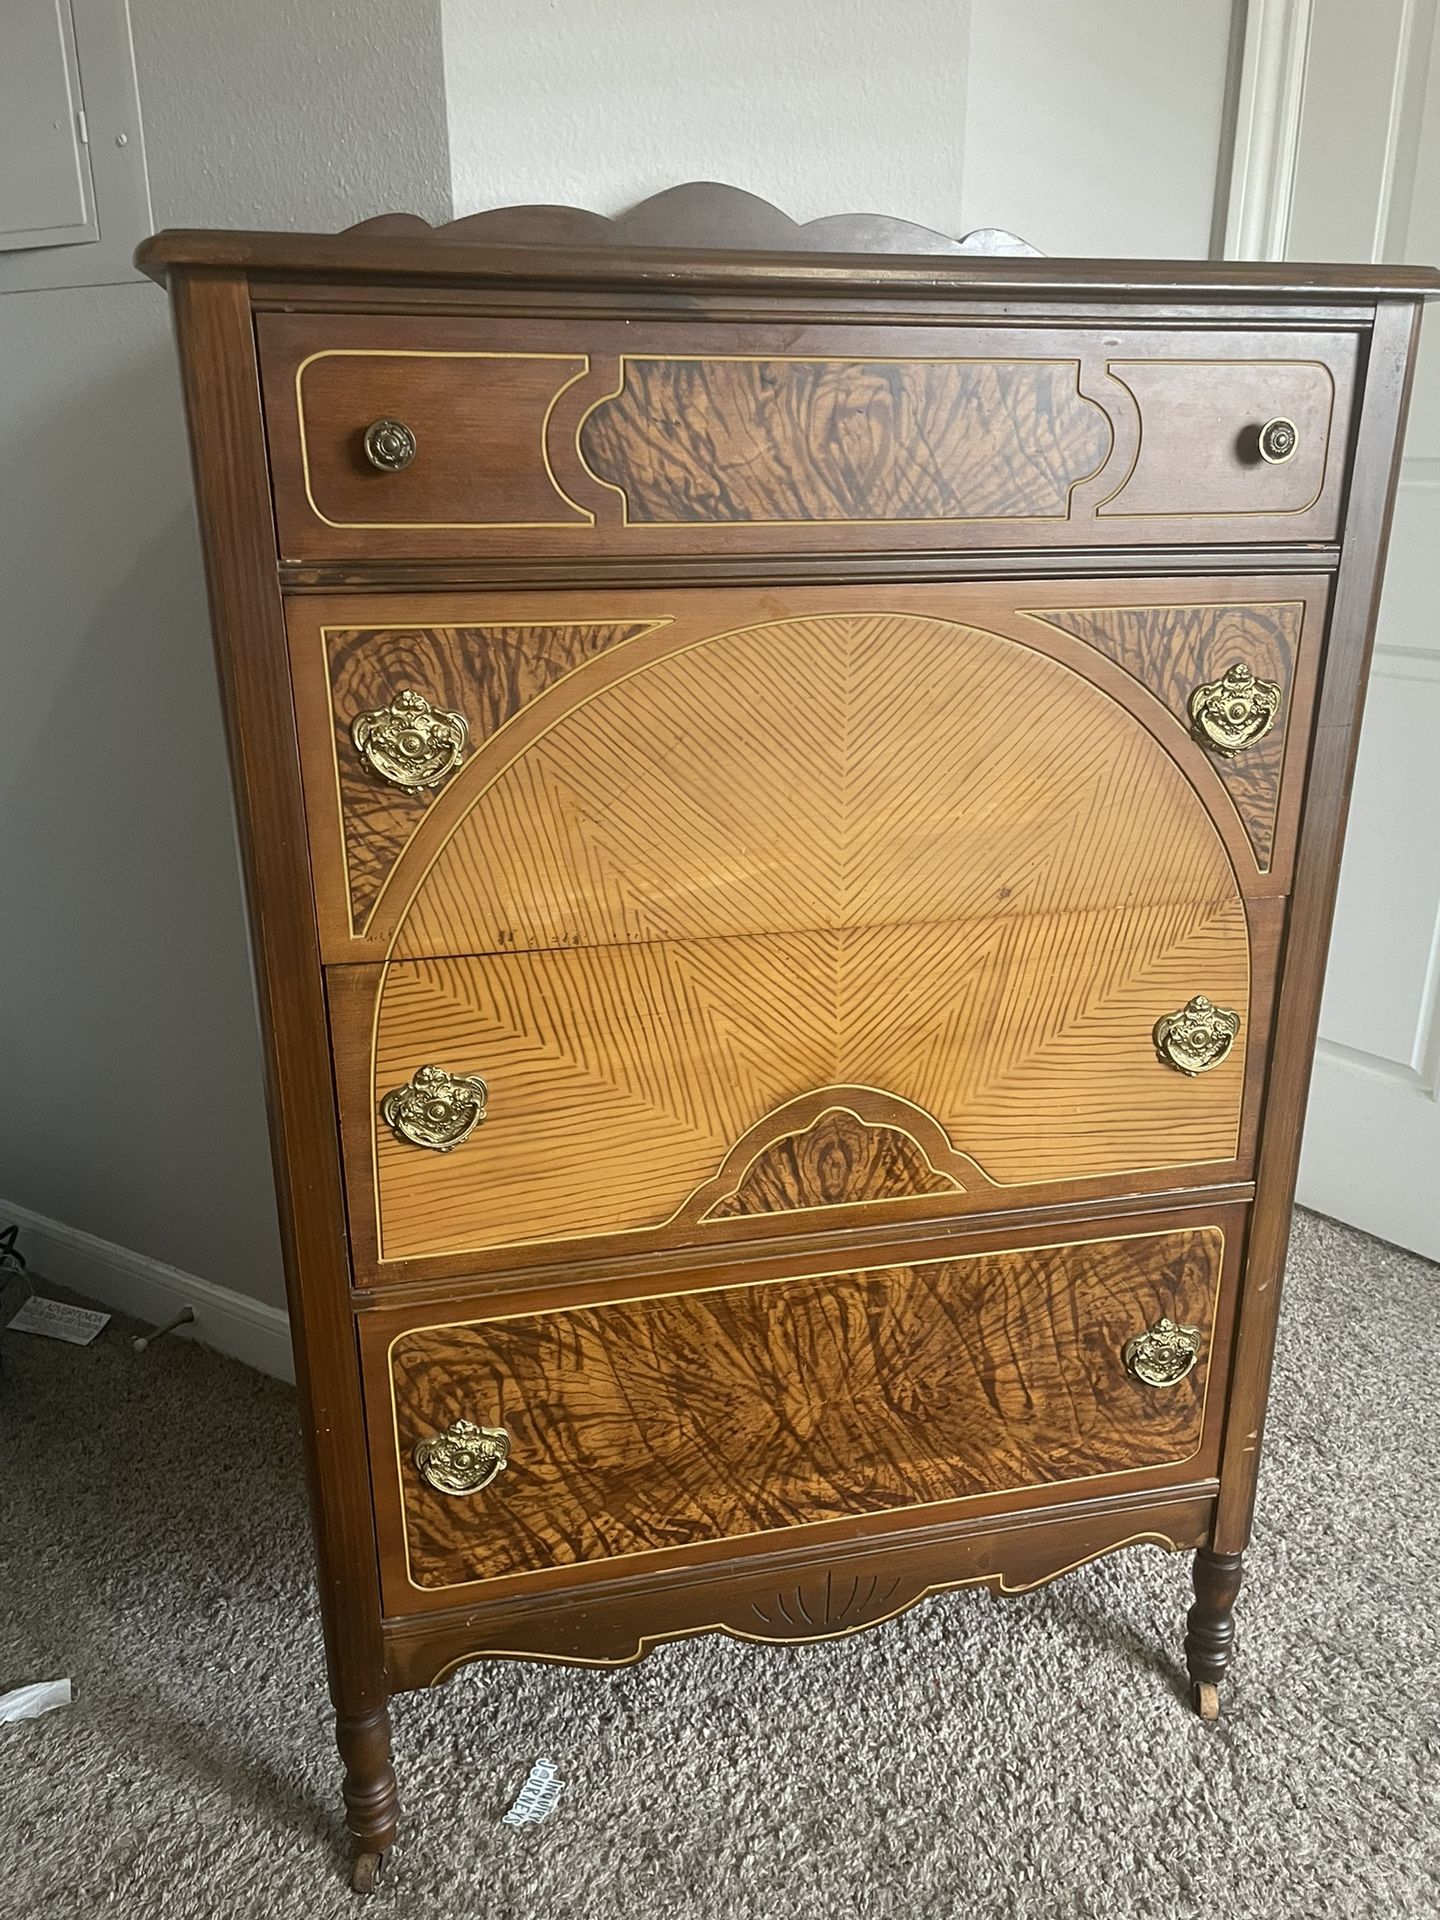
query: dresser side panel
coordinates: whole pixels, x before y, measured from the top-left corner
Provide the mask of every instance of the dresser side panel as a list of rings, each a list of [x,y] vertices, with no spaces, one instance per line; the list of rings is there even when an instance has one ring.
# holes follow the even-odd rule
[[[1304,1119],[1365,688],[1389,535],[1420,316],[1419,302],[1396,300],[1379,306],[1369,347],[1348,491],[1344,550],[1333,599],[1284,952],[1284,970],[1273,1033],[1257,1172],[1257,1194],[1242,1293],[1213,1548],[1222,1553],[1242,1551],[1249,1538]]]
[[[172,289],[216,651],[232,764],[264,1041],[270,1126],[332,1696],[342,1715],[359,1716],[383,1707],[387,1694],[380,1634],[375,1535],[352,1315],[334,1096],[281,601],[278,587],[251,312],[246,284],[238,276],[177,274]]]

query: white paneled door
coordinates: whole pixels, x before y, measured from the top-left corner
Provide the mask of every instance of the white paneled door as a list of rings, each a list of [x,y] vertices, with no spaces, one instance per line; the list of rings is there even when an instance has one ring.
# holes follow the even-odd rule
[[[1346,845],[1300,1177],[1302,1203],[1440,1259],[1440,308],[1430,309],[1424,326]],[[1440,262],[1440,47],[1436,0],[1315,0],[1304,12],[1308,34],[1286,253],[1291,258]]]

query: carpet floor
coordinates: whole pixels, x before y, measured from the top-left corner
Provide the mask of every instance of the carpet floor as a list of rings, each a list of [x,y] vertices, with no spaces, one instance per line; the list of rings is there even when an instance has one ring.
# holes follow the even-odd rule
[[[409,1828],[379,1891],[361,1904],[346,1884],[292,1396],[283,1386],[177,1339],[138,1359],[115,1324],[88,1350],[5,1334],[0,1472],[0,1689],[69,1674],[76,1704],[37,1721],[0,1727],[0,1910],[40,1919],[208,1920],[209,1916],[460,1920],[939,1920],[978,1915],[1030,1920],[1275,1920],[1440,1914],[1440,1443],[1435,1354],[1440,1272],[1423,1261],[1305,1215],[1297,1223],[1257,1532],[1239,1614],[1242,1641],[1221,1726],[1207,1729],[1181,1705],[1179,1656],[1187,1560],[1136,1547],[1027,1597],[943,1596],[858,1637],[792,1651],[714,1638],[660,1649],[640,1666],[611,1673],[512,1663],[466,1669],[442,1689],[395,1702],[397,1764]],[[545,1824],[510,1830],[499,1818],[537,1755],[554,1761],[566,1791]]]

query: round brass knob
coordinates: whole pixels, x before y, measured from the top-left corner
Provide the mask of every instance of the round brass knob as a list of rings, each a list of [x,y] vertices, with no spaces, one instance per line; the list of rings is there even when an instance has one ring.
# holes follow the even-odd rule
[[[1201,1336],[1198,1328],[1178,1324],[1167,1317],[1162,1317],[1145,1332],[1128,1340],[1122,1349],[1122,1361],[1133,1378],[1151,1387],[1164,1387],[1176,1384],[1192,1371],[1197,1361]]]
[[[1298,432],[1294,423],[1285,417],[1277,417],[1265,423],[1259,430],[1258,449],[1262,459],[1271,464],[1282,464],[1292,458],[1298,446]]]
[[[382,1117],[400,1141],[444,1153],[463,1143],[487,1117],[488,1085],[480,1075],[453,1075],[437,1065],[422,1066],[406,1084],[387,1093],[380,1104]]]
[[[511,1439],[503,1427],[485,1427],[462,1417],[452,1422],[443,1432],[420,1440],[412,1451],[415,1464],[423,1480],[436,1491],[457,1497],[474,1494],[489,1486],[508,1463]]]
[[[1241,1026],[1240,1014],[1212,1004],[1206,996],[1196,994],[1180,1011],[1160,1017],[1153,1030],[1153,1041],[1160,1060],[1189,1078],[1217,1067],[1228,1057]]]
[[[409,466],[416,456],[417,442],[413,431],[402,422],[389,418],[381,418],[371,423],[364,431],[362,444],[365,455],[372,466],[383,472],[398,472]]]

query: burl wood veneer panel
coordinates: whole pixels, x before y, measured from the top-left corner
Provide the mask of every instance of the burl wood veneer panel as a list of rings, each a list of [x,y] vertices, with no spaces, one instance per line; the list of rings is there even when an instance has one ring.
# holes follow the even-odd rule
[[[887,1159],[894,1180],[883,1195],[845,1189],[846,1203],[948,1190],[963,1208],[999,1205],[998,1188],[1128,1176],[1145,1169],[1215,1164],[1216,1177],[1239,1177],[1252,985],[1245,909],[1233,892],[1208,900],[1003,915],[993,919],[396,963],[387,969],[349,968],[334,990],[353,1213],[372,1213],[382,1261],[420,1260],[519,1243],[574,1241],[661,1228],[678,1218],[722,1218],[730,1189],[743,1196],[730,1217],[757,1209],[776,1172],[761,1153],[798,1131],[789,1105],[832,1088],[828,1103],[905,1133],[921,1158]],[[461,1146],[442,1154],[398,1140],[378,1115],[383,1096],[430,1062],[489,1083],[489,1117]],[[1201,992],[1242,1015],[1241,1037],[1222,1066],[1190,1079],[1156,1058],[1153,1024]],[[1255,999],[1267,1003],[1272,954],[1258,955]],[[794,1189],[791,1206],[832,1205],[822,1190]],[[922,1162],[948,1187],[915,1183]],[[893,1103],[885,1115],[864,1104],[878,1094]],[[732,1150],[748,1138],[746,1164],[736,1165]],[[712,1185],[728,1161],[733,1187]]]
[[[828,1107],[807,1124],[767,1142],[752,1158],[742,1162],[733,1184],[696,1211],[705,1220],[752,1217],[929,1194],[964,1192],[966,1172],[974,1174],[975,1168],[932,1164],[924,1144],[902,1125],[863,1119],[850,1108]],[[918,1116],[906,1115],[912,1128]]]
[[[399,854],[442,787],[410,792],[378,777],[354,746],[351,729],[357,716],[389,708],[402,691],[417,691],[434,708],[463,715],[469,738],[455,771],[541,693],[598,653],[649,632],[656,623],[644,620],[591,623],[538,622],[426,628],[405,624],[323,629],[331,699],[335,762],[344,839],[344,864],[352,926],[363,928]]]
[[[804,927],[842,928],[1215,898],[1235,887],[1225,849],[1184,773],[1163,746],[1106,693],[1037,649],[977,628],[908,614],[837,613],[741,628],[675,651],[588,696],[577,677],[571,710],[474,795],[425,874],[392,944],[396,957],[719,937]]]
[[[1052,610],[1039,617],[1095,646],[1130,672],[1188,726],[1190,696],[1198,686],[1216,683],[1237,662],[1281,691],[1280,706],[1270,732],[1237,754],[1211,756],[1247,832],[1260,870],[1269,870],[1275,846],[1281,782],[1305,606],[1297,600],[1268,604],[1153,607],[1118,606]]]
[[[1347,332],[1157,326],[834,325],[488,318],[269,312],[257,320],[281,557],[297,561],[478,556],[872,551],[1148,542],[1330,540],[1336,529],[1358,343]],[[367,462],[362,436],[376,419],[398,419],[414,434],[414,458],[400,472],[379,472]],[[1278,414],[1293,418],[1300,437],[1292,460],[1276,467],[1258,457],[1259,428]]]
[[[836,523],[1065,518],[1074,486],[1098,473],[1110,454],[1112,434],[1106,413],[1078,391],[1076,360],[1030,361],[627,357],[621,361],[621,390],[598,404],[582,424],[579,449],[591,472],[621,493],[627,526]]]
[[[391,1471],[400,1477],[408,1582],[430,1590],[530,1570],[604,1561],[888,1511],[897,1513],[995,1493],[1053,1487],[1144,1469],[1181,1469],[1200,1449],[1225,1239],[1219,1227],[1196,1228],[836,1273],[405,1332],[390,1343],[395,1429]],[[426,1487],[410,1459],[415,1443],[462,1416],[510,1431],[510,1467],[480,1495],[455,1499]],[[1122,1346],[1162,1315],[1202,1330],[1200,1361],[1187,1378],[1164,1390],[1142,1386],[1124,1371]],[[384,1401],[369,1416],[389,1424]]]

